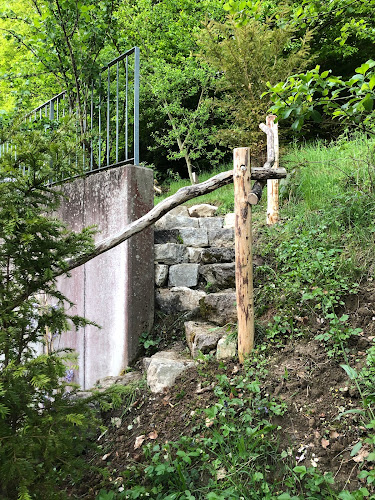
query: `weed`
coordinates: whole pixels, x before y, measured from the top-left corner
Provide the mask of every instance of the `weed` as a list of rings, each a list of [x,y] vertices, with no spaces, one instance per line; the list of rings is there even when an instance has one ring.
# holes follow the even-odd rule
[[[316,335],[316,339],[320,341],[324,341],[328,357],[339,357],[347,347],[348,341],[353,337],[361,333],[362,329],[358,328],[353,328],[347,324],[349,316],[345,314],[338,318],[335,313],[331,313],[324,316],[329,322],[329,326],[327,330],[320,334]]]

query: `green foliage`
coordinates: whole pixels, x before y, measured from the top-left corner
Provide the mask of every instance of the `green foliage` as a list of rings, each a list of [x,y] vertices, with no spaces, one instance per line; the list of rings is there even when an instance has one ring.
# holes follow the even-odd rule
[[[330,70],[321,72],[319,66],[310,71],[291,76],[284,82],[280,82],[276,86],[268,85],[270,90],[263,95],[269,95],[274,104],[270,109],[281,119],[293,118],[292,129],[300,132],[305,121],[310,120],[321,122],[324,114],[347,124],[356,126],[368,132],[373,132],[374,114],[373,110],[375,94],[375,61],[369,60],[356,69],[356,73],[351,78],[346,80],[332,75]]]
[[[353,336],[357,336],[362,330],[359,328],[354,328],[347,324],[349,317],[346,313],[339,318],[334,313],[330,313],[325,315],[325,319],[329,321],[329,326],[327,330],[320,334],[316,335],[316,339],[324,342],[329,357],[337,357],[342,356],[343,349],[345,349],[348,342]]]
[[[155,163],[154,155],[161,151],[165,152],[169,160],[182,160],[188,169],[190,180],[193,167],[199,170],[200,160],[216,165],[223,155],[214,138],[215,126],[213,122],[213,85],[214,73],[196,56],[197,46],[195,36],[206,16],[220,18],[222,12],[219,1],[207,1],[179,0],[156,2],[149,0],[139,0],[135,3],[128,1],[122,2],[118,11],[119,25],[124,28],[119,43],[123,48],[133,45],[140,45],[142,56],[142,86],[141,93],[142,107],[144,111],[143,122],[145,128],[144,141],[153,153],[151,162]]]
[[[301,36],[309,29],[313,35],[311,46],[314,59],[326,69],[333,69],[336,73],[350,74],[357,65],[359,56],[362,60],[372,56],[375,44],[373,8],[375,4],[373,0],[359,0],[352,2],[345,0],[332,0],[328,2],[321,0],[307,0],[287,2],[276,2],[272,0],[228,0],[224,5],[224,9],[233,15],[238,24],[245,24],[253,19],[263,22],[269,18],[276,26],[295,28]]]
[[[266,89],[267,81],[275,82],[287,76],[296,68],[302,68],[306,66],[308,59],[308,48],[309,34],[302,39],[298,39],[292,29],[284,29],[276,27],[269,23],[252,19],[245,26],[239,26],[230,19],[222,23],[211,21],[206,24],[206,30],[200,35],[200,46],[204,57],[217,73],[216,87],[218,95],[216,106],[220,109],[221,115],[227,117],[225,124],[221,129],[218,136],[223,143],[232,147],[237,147],[241,144],[251,144],[255,150],[257,143],[265,141],[262,134],[259,130],[259,123],[264,121],[268,106],[268,102],[260,100],[260,96]]]
[[[101,55],[104,51],[106,58],[110,58],[114,53],[113,49],[104,48],[116,31],[115,19],[113,15],[116,2],[104,0],[94,3],[89,0],[29,0],[25,2],[1,0],[0,29],[10,55],[13,47],[21,48],[21,53],[14,58],[9,57],[3,62],[1,74],[9,81],[10,92],[16,97],[16,102],[25,110],[25,105],[35,103],[40,104],[40,100],[66,89],[71,107],[77,102],[81,117],[83,115],[82,110],[92,78],[97,76],[102,63]],[[22,96],[23,102],[19,100]]]
[[[0,163],[0,342],[0,494],[11,500],[17,498],[51,499],[60,496],[55,482],[71,473],[74,478],[79,472],[79,456],[85,447],[95,421],[88,406],[67,396],[66,388],[76,386],[71,382],[75,362],[71,353],[52,349],[54,341],[63,332],[69,329],[76,329],[88,323],[86,319],[65,313],[65,305],[72,305],[56,288],[56,276],[66,273],[66,259],[79,256],[93,248],[92,230],[88,229],[74,234],[53,216],[61,196],[57,189],[48,186],[51,175],[50,165],[52,158],[57,171],[64,166],[64,160],[59,157],[58,150],[63,155],[64,147],[56,141],[57,133],[46,134],[30,129],[14,140],[18,144],[16,160],[13,154],[2,155]]]

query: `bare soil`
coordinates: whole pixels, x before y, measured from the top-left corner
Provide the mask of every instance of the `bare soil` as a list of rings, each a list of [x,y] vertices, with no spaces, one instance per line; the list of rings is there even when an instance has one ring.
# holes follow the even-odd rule
[[[357,442],[365,437],[367,432],[359,415],[355,413],[342,415],[345,411],[362,408],[358,392],[340,366],[340,362],[328,357],[322,345],[313,338],[317,330],[323,327],[312,320],[310,338],[300,338],[274,348],[269,356],[267,367],[268,373],[261,390],[287,403],[287,411],[283,416],[275,418],[274,423],[280,426],[280,452],[285,449],[295,464],[315,466],[322,472],[333,472],[338,487],[353,489],[363,486],[357,479],[357,472],[365,465],[366,446],[355,456],[351,457],[351,451]],[[212,361],[205,368],[204,374],[201,366],[191,368],[178,379],[175,386],[161,394],[153,395],[146,389],[139,390],[136,400],[129,409],[118,409],[103,416],[109,431],[98,440],[102,448],[99,453],[88,455],[88,462],[99,469],[107,468],[106,479],[101,472],[91,471],[80,485],[71,492],[71,498],[94,499],[101,488],[109,487],[129,464],[144,461],[142,446],[138,446],[139,436],[143,436],[143,444],[153,441],[159,443],[178,440],[182,435],[191,436],[201,416],[194,410],[214,405],[217,399],[212,388],[217,382],[217,374],[224,373],[241,372],[242,368],[234,362],[225,363]],[[353,326],[362,328],[362,333],[351,342],[349,357],[350,365],[359,368],[365,363],[366,349],[374,342],[375,326],[375,289],[373,283],[366,283],[357,296],[347,298],[346,311],[351,315]],[[173,340],[179,337],[182,323],[174,321]],[[202,387],[212,387],[203,392]],[[163,347],[167,342],[164,334]]]

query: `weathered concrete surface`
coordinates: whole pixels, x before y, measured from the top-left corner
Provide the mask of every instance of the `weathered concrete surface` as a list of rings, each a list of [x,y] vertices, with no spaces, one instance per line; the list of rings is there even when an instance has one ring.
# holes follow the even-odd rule
[[[59,279],[59,288],[70,299],[78,304],[76,312],[101,325],[101,329],[91,326],[86,327],[76,334],[64,335],[62,346],[77,348],[80,357],[79,362],[80,368],[75,378],[83,388],[92,387],[99,378],[116,375],[134,359],[137,353],[139,335],[151,327],[153,318],[154,282],[153,229],[150,228],[136,235],[129,240],[90,261],[73,272],[71,279]],[[121,228],[148,212],[153,207],[153,175],[151,169],[129,165],[100,172],[65,185],[62,189],[67,198],[62,204],[58,214],[73,229],[78,230],[86,226],[96,225],[99,231],[95,238],[97,241],[119,232]]]

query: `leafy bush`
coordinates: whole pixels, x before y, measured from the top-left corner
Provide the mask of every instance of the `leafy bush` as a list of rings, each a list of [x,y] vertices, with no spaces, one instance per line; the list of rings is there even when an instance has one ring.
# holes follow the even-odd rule
[[[29,130],[14,139],[13,147],[17,143],[17,153],[4,154],[0,160],[0,435],[0,496],[10,499],[50,499],[61,496],[55,482],[69,474],[77,475],[79,457],[87,443],[87,438],[95,422],[89,408],[83,402],[69,398],[65,388],[72,385],[72,353],[52,349],[54,337],[71,328],[77,328],[88,323],[84,318],[67,314],[63,308],[69,302],[56,288],[56,277],[66,273],[66,259],[78,256],[92,248],[92,230],[88,229],[78,234],[70,231],[52,215],[59,205],[60,194],[57,189],[49,187],[48,183],[52,174],[50,166],[53,159],[55,169],[64,168],[64,145],[57,142],[57,132],[52,130],[41,133],[36,130]]]

